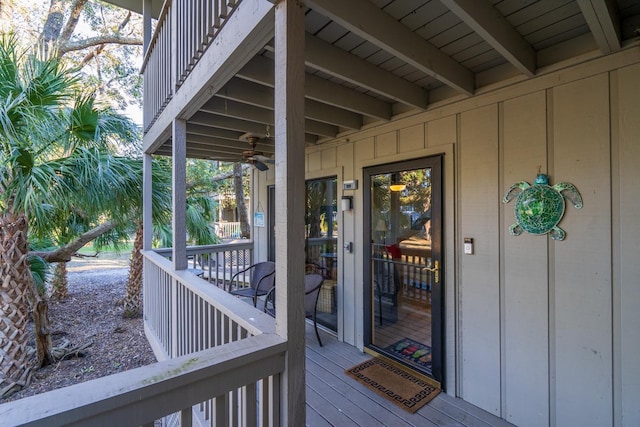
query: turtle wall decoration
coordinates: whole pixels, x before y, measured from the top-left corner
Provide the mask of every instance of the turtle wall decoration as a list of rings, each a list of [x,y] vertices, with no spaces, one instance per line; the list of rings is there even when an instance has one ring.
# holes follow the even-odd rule
[[[568,182],[560,182],[550,187],[547,174],[538,173],[533,186],[525,181],[518,182],[512,185],[505,194],[502,201],[506,204],[516,197],[514,209],[516,222],[510,226],[509,231],[511,235],[517,236],[521,234],[523,230],[531,234],[538,235],[549,234],[553,240],[563,240],[566,235],[565,231],[558,226],[565,212],[565,198],[571,202],[576,209],[581,209],[583,205],[582,197],[576,187]]]

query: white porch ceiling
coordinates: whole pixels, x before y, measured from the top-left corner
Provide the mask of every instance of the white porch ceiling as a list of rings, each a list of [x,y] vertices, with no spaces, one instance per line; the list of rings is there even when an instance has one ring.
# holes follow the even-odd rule
[[[432,103],[472,96],[481,88],[517,76],[532,78],[560,62],[591,52],[593,56],[604,55],[619,50],[640,37],[640,0],[305,0],[306,44],[306,144],[315,143],[355,131],[368,124],[392,119],[395,114],[426,110]],[[225,160],[240,160],[242,151],[249,147],[237,139],[246,132],[264,135],[273,129],[273,87],[274,83],[273,46],[269,43],[253,59],[195,114],[188,121],[187,156]],[[171,155],[171,142],[167,141],[157,150],[158,154]],[[257,148],[266,154],[273,153],[272,143],[266,141]],[[124,0],[113,0],[112,3],[128,3]]]

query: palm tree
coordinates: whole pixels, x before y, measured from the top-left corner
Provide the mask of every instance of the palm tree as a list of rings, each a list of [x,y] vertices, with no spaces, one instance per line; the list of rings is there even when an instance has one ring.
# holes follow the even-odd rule
[[[154,240],[161,246],[166,247],[172,246],[171,223],[171,164],[167,161],[157,159],[153,161],[152,172],[153,181],[152,194],[152,214]],[[204,245],[220,243],[211,224],[213,220],[214,210],[214,202],[206,190],[202,191],[199,185],[187,185],[187,202],[186,223],[189,242],[195,245]],[[140,315],[142,308],[142,281],[143,259],[142,253],[143,239],[143,229],[141,221],[139,221],[132,251],[127,286],[124,301],[123,317],[136,317]]]
[[[41,366],[52,361],[48,322],[47,305],[35,290],[28,257],[29,231],[36,236],[44,236],[53,213],[59,209],[81,206],[92,213],[123,214],[127,207],[123,202],[132,194],[138,192],[141,184],[140,162],[110,154],[116,140],[132,140],[135,130],[131,122],[107,108],[97,106],[94,95],[81,93],[76,76],[57,59],[43,58],[18,50],[15,36],[1,36],[0,41],[0,164],[0,303],[0,348],[3,355],[0,359],[0,396],[9,394],[25,383],[29,375],[27,355],[27,315],[30,308],[34,317],[38,362]]]

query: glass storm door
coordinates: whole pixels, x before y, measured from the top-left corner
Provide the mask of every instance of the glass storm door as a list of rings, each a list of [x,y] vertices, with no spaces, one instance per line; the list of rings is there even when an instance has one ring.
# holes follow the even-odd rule
[[[366,168],[364,173],[365,203],[365,241],[370,242],[365,258],[365,275],[366,327],[365,344],[372,352],[383,355],[442,382],[442,343],[443,305],[442,260],[441,155],[403,162]]]

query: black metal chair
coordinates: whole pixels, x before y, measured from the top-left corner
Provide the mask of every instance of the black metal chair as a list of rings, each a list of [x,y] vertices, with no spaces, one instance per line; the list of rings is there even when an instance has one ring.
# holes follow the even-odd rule
[[[229,292],[235,296],[250,297],[253,299],[253,303],[257,308],[257,301],[258,297],[265,295],[275,286],[275,263],[271,261],[266,261],[254,264],[243,270],[236,272],[232,277],[229,283]],[[240,274],[250,274],[249,287],[239,287],[239,284],[244,281],[239,278]],[[232,289],[235,283],[236,289]]]
[[[322,275],[313,273],[314,274],[306,274],[304,279],[305,291],[304,303],[305,305],[305,317],[313,319],[315,333],[320,346],[323,346],[319,333],[317,325],[317,304],[320,292],[324,279]],[[265,298],[264,312],[274,317],[276,313],[275,298],[275,287],[269,291],[269,292]]]

